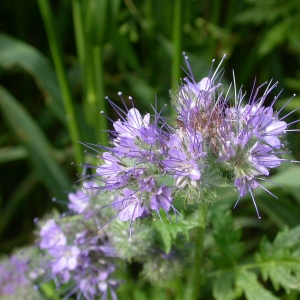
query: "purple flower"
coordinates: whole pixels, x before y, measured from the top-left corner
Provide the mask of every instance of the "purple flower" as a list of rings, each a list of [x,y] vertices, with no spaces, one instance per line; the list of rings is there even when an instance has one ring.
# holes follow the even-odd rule
[[[273,168],[277,167],[281,164],[281,160],[275,155],[273,154],[274,152],[273,148],[269,146],[261,144],[258,143],[260,142],[256,142],[254,146],[250,149],[250,154],[248,159],[251,164],[257,171],[257,172],[253,171],[253,177],[259,175],[263,175],[268,176],[269,174],[269,168]]]
[[[160,112],[155,111],[152,117],[148,112],[144,117],[135,107],[128,109],[120,92],[119,95],[126,108],[122,109],[106,98],[119,116],[119,121],[113,122],[112,147],[99,146],[105,150],[102,155],[103,163],[97,166],[95,176],[102,184],[98,190],[110,192],[111,202],[107,204],[117,210],[120,220],[133,222],[137,219],[149,216],[152,210],[163,209],[168,215],[175,193],[180,192],[191,203],[198,201],[213,202],[217,197],[217,191],[224,186],[234,187],[239,194],[239,199],[248,193],[252,196],[254,204],[253,191],[260,186],[259,180],[267,180],[271,169],[278,167],[285,159],[281,158],[285,152],[283,141],[289,125],[284,120],[287,116],[279,118],[281,110],[274,112],[273,106],[277,97],[267,107],[266,99],[277,84],[269,84],[260,97],[260,91],[263,85],[252,91],[248,103],[243,104],[245,94],[240,90],[234,93],[234,103],[230,103],[230,89],[225,93],[220,90],[221,84],[219,79],[223,72],[219,70],[224,57],[213,73],[199,81],[195,80],[188,58],[184,53],[187,69],[187,74],[178,90],[170,94],[177,114],[176,129],[165,121]]]
[[[101,269],[94,266],[94,268],[88,271],[87,270],[83,270],[82,274],[76,278],[77,283],[78,291],[84,295],[86,299],[93,299],[98,296],[101,296],[101,299],[108,299],[108,293],[109,291],[112,299],[117,300],[117,296],[114,290],[119,284],[119,282],[110,279],[110,277],[115,268],[110,266],[105,267]]]
[[[151,177],[141,178],[138,180],[139,186],[141,191],[148,192],[152,192],[156,187],[156,182],[154,177],[153,176],[149,176]]]
[[[171,174],[176,180],[176,186],[181,189],[185,187],[188,183],[196,187],[197,185],[197,181],[201,179],[201,162],[200,158],[205,156],[205,154],[202,150],[202,143],[203,141],[201,136],[199,133],[189,132],[182,132],[178,131],[172,135],[168,143],[170,149],[168,152],[168,158],[163,160],[163,165],[167,173]]]
[[[233,105],[228,103],[230,97],[228,91],[225,96],[217,90],[221,85],[217,80],[219,65],[214,73],[208,78],[203,78],[199,83],[195,80],[187,57],[185,56],[188,69],[188,76],[177,94],[173,94],[173,99],[178,115],[178,123],[179,127],[173,135],[177,135],[177,139],[172,137],[169,142],[168,158],[164,160],[165,169],[175,177],[177,187],[186,188],[187,186],[197,188],[201,194],[201,189],[206,186],[212,191],[222,186],[222,182],[232,183],[235,187],[239,194],[239,199],[248,193],[250,193],[259,216],[253,195],[253,191],[259,187],[263,187],[259,184],[259,180],[265,180],[270,174],[270,169],[276,168],[284,161],[289,161],[281,158],[286,153],[282,141],[289,125],[284,120],[287,116],[279,118],[280,110],[274,113],[273,106],[278,97],[273,100],[270,106],[264,105],[269,94],[278,85],[269,83],[266,90],[259,97],[259,93],[263,85],[253,90],[247,104],[242,104],[245,94],[240,90],[236,95]],[[199,149],[199,159],[194,156],[195,149]],[[194,143],[190,137],[197,137],[198,142]],[[269,190],[265,191],[274,196]]]
[[[183,53],[188,69],[188,78],[184,78],[184,84],[179,89],[177,94],[173,95],[173,99],[178,116],[178,120],[182,123],[182,127],[192,132],[196,131],[209,133],[209,126],[211,122],[216,122],[211,118],[215,118],[218,113],[218,106],[214,105],[220,100],[220,95],[217,94],[217,89],[222,85],[219,83],[215,84],[217,70],[212,76],[203,78],[199,83],[195,79],[187,56]]]
[[[206,110],[209,106],[210,107],[213,101],[214,100],[212,96],[214,92],[221,84],[215,86],[211,79],[207,77],[203,78],[200,82],[196,83],[193,77],[184,79],[185,83],[182,87],[179,93],[179,97],[182,104],[185,109],[192,109],[195,107]]]
[[[253,190],[262,186],[257,182],[270,174],[270,169],[278,167],[283,160],[280,156],[286,152],[282,149],[282,144],[281,139],[284,135],[288,124],[278,118],[279,113],[274,113],[272,106],[266,107],[263,106],[265,100],[269,93],[277,85],[273,85],[265,91],[262,97],[258,97],[259,88],[251,97],[249,103],[244,106],[242,104],[243,95],[239,93],[235,102],[235,106],[224,110],[224,118],[223,125],[220,129],[220,155],[221,160],[226,161],[228,166],[231,168],[235,175],[234,185],[239,193],[239,199],[249,192],[253,200],[258,216],[259,215],[253,195]],[[273,195],[267,190],[269,194]]]
[[[46,224],[41,228],[40,234],[41,238],[40,247],[42,249],[49,249],[54,247],[65,246],[66,244],[66,238],[61,229],[55,222],[54,220],[48,220]]]
[[[130,178],[128,174],[129,168],[121,162],[121,160],[115,156],[108,152],[104,152],[102,156],[105,163],[104,164],[99,166],[96,170],[97,174],[101,176],[103,178],[101,179],[105,184],[105,188],[114,190],[112,189],[120,188],[127,184]]]
[[[96,182],[92,181],[85,181],[82,186],[82,190],[84,193],[85,194],[90,197],[97,195],[98,190],[99,186]]]
[[[142,117],[139,111],[135,108],[132,108],[128,111],[127,116],[127,120],[120,120],[113,123],[113,125],[115,129],[118,134],[117,138],[115,140],[116,142],[122,139],[123,138],[134,139],[138,137],[142,138],[141,129],[149,127],[150,115],[151,114],[146,114],[142,119]]]
[[[70,203],[69,202],[68,207],[71,211],[72,210],[77,213],[81,213],[88,207],[89,201],[89,197],[81,191],[80,190],[75,193],[72,193],[68,194],[68,196]]]
[[[126,221],[130,220],[131,222],[138,218],[143,218],[149,216],[150,214],[149,210],[147,206],[143,205],[143,202],[137,196],[136,192],[133,191],[127,188],[124,188],[123,193],[123,195],[119,196],[112,204],[113,208],[120,211],[118,214],[120,220],[122,221]]]
[[[253,117],[249,122],[253,127],[253,132],[257,138],[261,138],[265,142],[271,146],[275,148],[281,148],[281,143],[279,137],[284,134],[287,127],[287,123],[283,121],[278,120],[274,115],[272,107],[268,107],[266,108],[262,107],[257,109]],[[256,109],[255,105],[252,109],[254,108]]]
[[[132,131],[132,127],[127,127],[127,131],[125,131],[126,126],[131,126],[126,122],[121,122],[123,131],[115,131],[116,138],[113,140],[115,147],[109,149],[112,153],[121,159],[125,157],[130,158],[136,158],[142,161],[146,159],[150,159],[152,160],[155,156],[155,152],[161,152],[161,148],[160,146],[163,142],[163,135],[159,132],[159,128],[154,124],[148,124],[149,114],[146,115],[143,120],[146,118],[146,121],[142,121],[140,114],[136,109],[134,109],[135,113],[140,117],[135,121],[136,128]],[[114,122],[115,129],[116,127],[118,130],[121,125],[116,126]]]
[[[259,186],[259,184],[253,178],[241,177],[236,179],[234,184],[239,192],[240,196],[239,199],[247,194],[249,191],[252,192],[252,190],[258,188]]]
[[[139,111],[135,108],[131,108],[127,113],[126,118],[123,117],[122,120],[117,121],[113,123],[115,129],[113,142],[115,147],[110,150],[120,157],[146,157],[152,154],[149,146],[152,145],[152,146],[157,144],[157,127],[150,123],[150,114],[146,114],[143,118]],[[143,142],[143,145],[140,143]]]
[[[103,162],[97,166],[95,177],[103,184],[99,186],[99,191],[112,193],[110,199],[114,199],[107,205],[102,207],[110,206],[118,212],[117,214],[120,220],[133,222],[139,218],[144,218],[151,215],[151,198],[153,194],[160,189],[162,176],[165,176],[165,169],[163,165],[163,159],[167,153],[168,149],[168,142],[171,135],[172,129],[156,111],[154,115],[154,123],[151,119],[149,114],[142,116],[136,108],[122,110],[110,102],[113,107],[119,115],[120,119],[113,123],[112,141],[113,147],[107,147],[105,152],[101,155]],[[169,205],[163,205],[157,204],[161,206],[169,209]],[[173,198],[169,196],[168,200],[171,201]],[[166,130],[161,130],[163,126]]]
[[[280,136],[284,134],[287,127],[287,123],[278,119],[278,114],[273,114],[273,107],[263,107],[261,102],[258,103],[254,102],[254,103],[245,105],[244,107],[240,105],[235,108],[231,108],[226,111],[227,116],[234,116],[236,119],[236,125],[234,126],[239,126],[240,131],[242,129],[252,133],[256,138],[260,139],[264,142],[275,148],[281,148]],[[266,95],[267,94],[271,91],[267,91]]]
[[[99,187],[95,182],[89,181],[87,181],[83,183],[82,191],[80,190],[76,191],[76,193],[72,193],[68,194],[68,196],[70,203],[68,204],[68,208],[73,211],[79,214],[81,214],[86,211],[89,206],[90,202],[90,197],[95,196]],[[89,212],[84,215],[88,218],[92,215],[91,214],[90,212]]]
[[[155,210],[159,215],[159,209],[161,208],[166,212],[168,212],[170,210],[171,204],[173,200],[172,195],[172,190],[170,187],[162,186],[156,191],[156,192],[152,194],[150,202],[150,205],[151,209]]]
[[[111,247],[108,240],[97,234],[97,230],[93,221],[85,218],[85,212],[61,218],[59,227],[54,220],[49,220],[41,229],[40,235],[42,240],[49,236],[52,243],[45,245],[41,242],[40,247],[45,250],[41,264],[37,269],[44,270],[33,278],[42,282],[53,278],[58,290],[63,282],[68,284],[68,289],[64,291],[62,289],[61,294],[67,299],[73,295],[77,295],[78,299],[85,297],[87,299],[94,299],[96,298],[107,299],[107,293],[113,294],[113,299],[117,299],[114,289],[118,287],[118,282],[110,279],[115,269],[114,265],[112,261],[116,254],[115,250]],[[83,187],[88,190],[91,197],[95,196],[95,188],[98,186],[92,182],[87,182]],[[98,214],[93,217],[98,218],[102,216]],[[53,240],[53,236],[61,237]],[[62,235],[65,238],[61,239]]]
[[[172,149],[168,151],[169,158],[163,161],[166,170],[172,174],[176,179],[176,185],[180,188],[184,188],[189,182],[198,181],[201,177],[200,169],[196,161],[187,157],[186,153],[178,149]]]
[[[49,254],[50,253],[54,259],[54,260],[52,264],[52,270],[54,274],[60,273],[65,270],[69,270],[70,271],[75,269],[77,265],[80,252],[79,248],[75,246],[63,246],[61,247],[56,247],[52,249],[49,250]],[[67,281],[69,280],[64,280]]]
[[[5,296],[18,294],[17,293],[19,289],[24,289],[24,287],[30,284],[30,282],[27,277],[27,273],[29,270],[28,263],[17,256],[13,255],[8,260],[0,262],[0,295]]]

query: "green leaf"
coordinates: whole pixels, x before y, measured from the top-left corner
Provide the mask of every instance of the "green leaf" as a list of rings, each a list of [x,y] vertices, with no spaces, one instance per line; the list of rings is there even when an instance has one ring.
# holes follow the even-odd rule
[[[169,224],[164,221],[157,221],[156,223],[155,221],[155,226],[159,233],[162,239],[164,246],[164,250],[167,254],[170,252],[172,244],[172,237],[171,233],[174,228],[172,228],[168,227]]]
[[[162,213],[162,221],[158,220],[153,223],[153,224],[160,235],[162,239],[164,246],[164,250],[167,254],[169,253],[171,249],[172,243],[176,238],[179,234],[183,234],[186,238],[188,241],[189,237],[189,231],[194,228],[196,228],[202,225],[197,222],[197,218],[196,214],[193,215],[188,218],[182,219],[175,223],[170,223],[170,222]]]
[[[236,283],[237,287],[241,288],[244,292],[245,296],[247,300],[256,300],[260,299],[267,300],[279,300],[279,298],[273,295],[267,290],[258,282],[255,274],[251,272],[246,271],[242,271],[237,274]]]
[[[31,46],[23,42],[8,36],[4,34],[0,33],[0,67],[8,69],[15,67],[19,67],[23,69],[31,75],[32,75],[37,84],[45,96],[46,103],[60,121],[64,123],[65,122],[65,118],[61,93],[55,73],[47,58],[44,56],[37,50]]]
[[[234,276],[231,275],[233,274],[222,274],[215,279],[213,283],[213,295],[216,300],[227,300],[236,299],[237,294],[234,290],[233,288],[234,282]]]
[[[212,216],[213,236],[215,241],[217,245],[215,252],[211,253],[211,257],[216,266],[226,269],[234,266],[243,253],[244,246],[240,242],[241,234],[241,230],[234,227],[231,211],[228,210],[224,212],[220,207],[214,207]]]
[[[283,14],[282,7],[282,6],[277,6],[274,0],[263,0],[265,1],[257,0],[246,0],[246,2],[253,5],[248,9],[244,10],[235,17],[235,21],[242,24],[247,23],[256,24],[258,25],[265,22],[270,23],[274,21],[278,18]]]
[[[49,189],[56,196],[61,197],[65,196],[63,192],[69,190],[71,186],[69,179],[65,173],[52,157],[53,150],[48,140],[35,121],[18,101],[7,91],[2,87],[0,87],[0,108],[7,122],[18,140],[27,150],[29,158],[40,178]]]
[[[47,298],[47,299],[52,300],[59,300],[60,298],[57,292],[57,289],[53,281],[50,281],[46,282],[41,285],[40,286],[41,291],[44,293]]]
[[[288,293],[292,289],[300,290],[299,280],[300,276],[300,226],[298,226],[289,231],[286,227],[283,231],[279,232],[275,239],[273,244],[271,243],[265,238],[260,242],[260,250],[255,259],[261,264],[261,270],[264,280],[270,279],[273,285],[277,291],[281,285]]]
[[[293,229],[289,230],[288,228],[284,228],[283,231],[279,232],[276,237],[274,241],[274,247],[283,248],[283,249],[287,248],[291,248],[297,245],[300,250],[300,226],[298,226]]]
[[[16,160],[27,158],[27,152],[25,147],[21,146],[16,146],[12,147],[7,147],[0,149],[0,163],[4,163]]]
[[[277,24],[271,28],[267,31],[265,36],[263,37],[261,42],[258,48],[258,53],[262,56],[264,56],[270,53],[275,47],[279,45],[286,39],[286,35],[287,31],[289,31],[291,27],[290,24],[289,19],[287,19]]]

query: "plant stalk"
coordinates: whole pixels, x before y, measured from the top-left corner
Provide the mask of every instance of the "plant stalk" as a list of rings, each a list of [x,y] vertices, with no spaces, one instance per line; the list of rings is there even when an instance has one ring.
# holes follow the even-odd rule
[[[201,202],[199,206],[198,215],[199,228],[197,229],[196,236],[194,252],[193,263],[192,268],[187,286],[184,297],[183,299],[188,300],[197,300],[201,289],[203,257],[204,247],[204,240],[206,228],[207,214],[207,205]]]
[[[173,32],[172,39],[173,45],[172,66],[171,78],[172,84],[171,84],[173,92],[174,90],[175,92],[178,88],[179,82],[181,75],[181,70],[180,63],[182,59],[182,5],[182,0],[176,0],[174,4],[173,23]],[[175,114],[174,110],[172,113]]]
[[[81,149],[81,145],[77,142],[81,140],[80,137],[79,128],[76,119],[75,110],[71,92],[67,79],[66,73],[63,65],[63,61],[58,41],[56,34],[56,30],[54,26],[54,22],[50,6],[48,0],[38,0],[38,3],[44,24],[48,38],[49,43],[53,61],[62,95],[65,109],[67,126],[69,131],[71,142],[74,150],[75,160],[77,165],[83,163],[83,152]],[[78,167],[78,172],[81,173],[80,167]]]

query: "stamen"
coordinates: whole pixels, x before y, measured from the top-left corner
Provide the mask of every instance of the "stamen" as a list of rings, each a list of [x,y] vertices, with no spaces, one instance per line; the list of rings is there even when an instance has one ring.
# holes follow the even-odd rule
[[[251,195],[255,208],[259,219],[261,219],[261,215],[260,217],[259,212],[254,198],[251,187],[249,190],[249,191]]]

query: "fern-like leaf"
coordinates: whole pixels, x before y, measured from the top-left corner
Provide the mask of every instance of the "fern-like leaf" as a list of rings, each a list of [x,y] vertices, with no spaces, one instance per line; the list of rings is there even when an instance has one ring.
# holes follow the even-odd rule
[[[230,211],[224,213],[223,210],[218,209],[214,209],[214,212],[212,216],[212,222],[214,230],[213,235],[215,241],[217,245],[217,249],[212,253],[211,258],[216,266],[226,269],[234,267],[236,263],[243,253],[244,245],[240,242],[241,234],[241,230],[234,228],[233,220]]]
[[[192,229],[202,225],[203,224],[199,224],[199,220],[197,220],[197,218],[196,214],[193,214],[187,218],[183,219],[178,222],[174,223],[170,223],[168,219],[164,216],[162,216],[162,221],[157,220],[152,224],[154,225],[162,240],[163,244],[163,249],[167,255],[169,253],[171,249],[172,243],[176,238],[179,234],[181,234],[186,237],[187,241],[189,238],[189,231]]]
[[[259,261],[262,274],[264,280],[270,279],[275,289],[277,290],[282,287],[288,292],[291,290],[300,290],[300,226],[298,226],[291,230],[286,228],[277,235],[272,245],[265,237],[260,244],[260,250],[256,257],[257,263]]]
[[[237,273],[236,283],[237,287],[242,289],[245,294],[246,299],[249,300],[256,300],[260,299],[267,300],[279,300],[279,298],[273,295],[260,284],[257,279],[256,275],[252,272],[246,271],[244,270]]]

